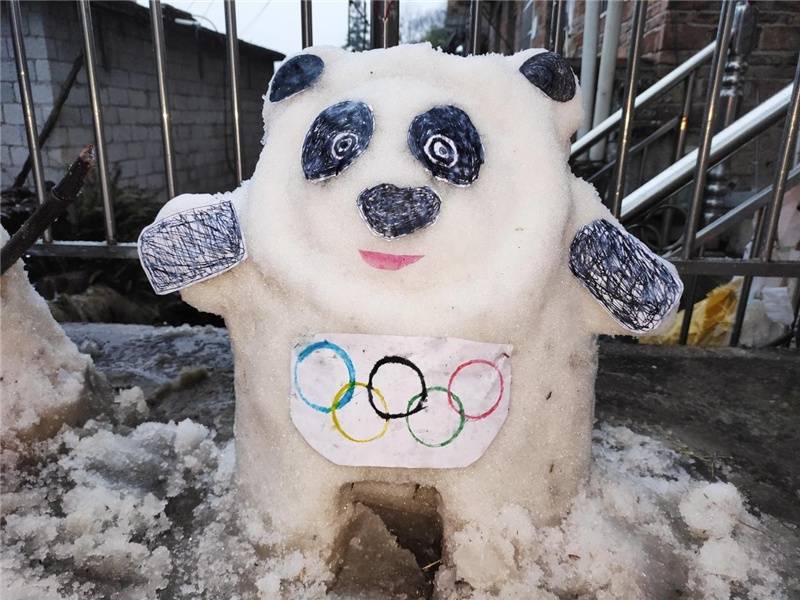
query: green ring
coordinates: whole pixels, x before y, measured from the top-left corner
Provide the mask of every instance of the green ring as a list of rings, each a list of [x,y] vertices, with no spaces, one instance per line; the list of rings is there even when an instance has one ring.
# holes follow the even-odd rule
[[[440,386],[427,387],[427,392],[436,391],[443,392],[446,394],[450,394],[458,406],[460,418],[460,422],[457,428],[449,438],[439,443],[434,444],[426,442],[415,435],[411,427],[409,419],[411,415],[406,415],[405,419],[410,434],[418,443],[431,448],[443,447],[449,444],[460,434],[464,427],[466,421],[466,417],[463,405],[456,393],[448,392],[447,388]],[[410,399],[407,408],[407,412],[411,407],[422,395],[421,393],[414,396]]]

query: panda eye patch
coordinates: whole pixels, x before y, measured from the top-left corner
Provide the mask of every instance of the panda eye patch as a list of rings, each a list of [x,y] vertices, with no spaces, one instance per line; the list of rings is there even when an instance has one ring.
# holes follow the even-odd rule
[[[483,149],[479,135],[466,112],[453,106],[437,106],[414,118],[408,130],[408,144],[412,153],[436,178],[445,180],[455,185],[466,186],[476,180],[484,160]]]
[[[302,150],[301,160],[305,179],[312,181],[320,181],[338,175],[366,150],[373,134],[374,122],[371,108],[363,102],[345,101],[333,105],[322,111],[315,119],[305,137]]]

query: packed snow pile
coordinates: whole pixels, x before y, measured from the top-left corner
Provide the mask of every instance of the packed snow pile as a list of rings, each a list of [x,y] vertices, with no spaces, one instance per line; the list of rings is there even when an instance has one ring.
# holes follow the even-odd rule
[[[188,419],[177,423],[142,422],[134,427],[113,424],[101,418],[76,428],[66,427],[53,439],[36,443],[27,459],[8,449],[3,452],[2,511],[4,599],[89,598],[323,598],[416,598],[427,573],[368,510],[349,546],[365,555],[332,573],[319,556],[281,549],[281,538],[238,501],[233,487],[234,461],[233,442],[217,443],[213,431]],[[785,580],[787,545],[778,522],[749,513],[739,492],[731,484],[693,479],[683,467],[680,456],[659,442],[621,427],[602,426],[594,432],[592,477],[561,524],[537,529],[524,509],[508,504],[499,516],[505,531],[499,547],[512,557],[516,567],[502,587],[476,591],[460,581],[459,573],[443,567],[435,575],[436,598],[638,598],[669,599],[788,598],[798,583]],[[444,540],[458,556],[459,568],[473,568],[479,577],[482,564],[496,557],[478,554],[462,537],[483,535],[481,523],[471,523],[451,540]],[[115,404],[138,406],[135,389]]]
[[[75,425],[85,411],[92,384],[92,362],[90,357],[80,353],[51,315],[45,301],[30,285],[22,264],[19,260],[2,276],[0,290],[0,312],[2,316],[2,358],[0,382],[0,442],[4,445],[11,443],[17,438],[43,438],[56,432],[64,421]],[[0,227],[0,244],[4,244],[8,238],[6,231]]]

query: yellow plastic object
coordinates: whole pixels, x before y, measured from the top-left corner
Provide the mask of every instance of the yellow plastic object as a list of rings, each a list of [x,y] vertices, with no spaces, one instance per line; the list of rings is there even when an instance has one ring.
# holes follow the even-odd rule
[[[741,279],[737,278],[727,283],[719,286],[710,291],[704,299],[695,303],[690,325],[687,341],[687,345],[708,346],[724,346],[728,344],[735,316],[739,290],[741,286]],[[684,310],[680,310],[674,324],[666,334],[653,336],[647,336],[640,339],[640,343],[663,345],[677,344],[679,337],[684,314]]]

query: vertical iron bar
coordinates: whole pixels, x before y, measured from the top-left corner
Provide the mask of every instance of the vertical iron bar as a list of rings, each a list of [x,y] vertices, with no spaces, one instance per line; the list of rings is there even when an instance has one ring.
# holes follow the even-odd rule
[[[399,42],[399,11],[398,0],[371,0],[371,19],[370,26],[371,48],[387,48],[392,46],[396,46]]]
[[[687,219],[683,247],[682,257],[687,260],[693,257],[696,232],[702,207],[710,150],[719,101],[719,91],[724,71],[725,59],[729,47],[735,7],[735,0],[723,0],[716,39],[716,44],[713,56],[703,120],[703,133],[698,152],[690,210]],[[693,309],[693,293],[696,288],[696,276],[691,276],[685,291],[684,317],[678,342],[683,345],[687,340]]]
[[[598,74],[592,126],[596,127],[609,116],[614,89],[614,84],[623,7],[623,0],[608,0],[605,15],[605,21]],[[589,156],[591,161],[600,161],[605,159],[606,147],[606,134],[589,148]]]
[[[617,154],[617,163],[615,168],[611,191],[612,192],[610,205],[613,215],[618,218],[620,214],[621,204],[625,188],[625,180],[634,114],[637,83],[642,42],[647,10],[647,4],[645,0],[637,0],[634,7],[629,46],[628,60],[622,117],[620,123],[619,143]]]
[[[678,134],[675,147],[673,162],[676,162],[684,156],[686,144],[693,91],[696,77],[696,71],[692,71],[685,83],[683,104],[679,124]]]
[[[469,36],[467,51],[468,54],[477,54],[479,50],[480,26],[480,0],[470,0],[470,7]]]
[[[550,50],[555,53],[562,54],[564,38],[564,5],[563,0],[552,0],[552,9],[550,17],[550,24],[549,31],[550,37],[548,45]]]
[[[794,81],[792,96],[787,113],[779,153],[779,161],[776,170],[773,185],[773,196],[769,205],[765,240],[760,255],[761,260],[770,261],[777,232],[784,193],[786,189],[786,179],[789,170],[792,166],[794,147],[797,137],[800,124],[800,60],[798,60]],[[759,252],[757,247],[754,253]]]
[[[108,244],[116,244],[116,232],[113,201],[111,197],[103,122],[102,109],[100,102],[98,85],[95,67],[96,57],[93,28],[91,14],[90,0],[78,0],[78,8],[83,37],[85,65],[92,113],[95,138],[96,166],[98,173],[104,212],[104,220],[106,240]]]
[[[595,94],[598,37],[599,27],[600,1],[590,1],[585,3],[584,27],[583,36],[580,79],[582,92],[583,122],[577,134],[578,139],[588,132],[591,128],[592,117]]]
[[[682,109],[679,118],[678,128],[676,141],[673,158],[673,162],[676,162],[684,156],[688,133],[688,127],[694,86],[697,70],[691,72],[685,83]],[[668,208],[664,213],[661,231],[662,248],[668,246],[669,234],[672,226],[672,222],[674,211]],[[668,201],[667,206],[672,204]]]
[[[150,8],[152,27],[152,32],[155,51],[157,75],[161,113],[162,137],[163,142],[165,170],[168,198],[172,198],[177,195],[174,174],[173,153],[170,112],[167,86],[166,55],[162,10],[160,0],[150,0]]]
[[[301,39],[302,47],[305,48],[313,46],[313,30],[312,7],[312,0],[301,0]]]
[[[29,151],[33,181],[39,205],[43,204],[46,198],[43,169],[38,137],[38,131],[31,91],[27,60],[21,26],[20,0],[12,0],[9,5],[10,22],[19,87]],[[52,242],[52,237],[49,227],[42,235],[44,242]]]
[[[729,343],[732,347],[738,346],[740,338],[748,302],[753,280],[753,276],[747,275],[743,279],[742,285],[740,289],[736,313]],[[758,211],[754,219],[754,236],[749,256],[752,258],[758,256],[758,249],[764,236],[766,223],[766,207],[762,207]]]
[[[236,181],[239,186],[243,179],[243,160],[240,123],[239,80],[239,49],[236,22],[236,11],[235,0],[225,0],[224,5],[225,10],[227,57],[233,119]]]

